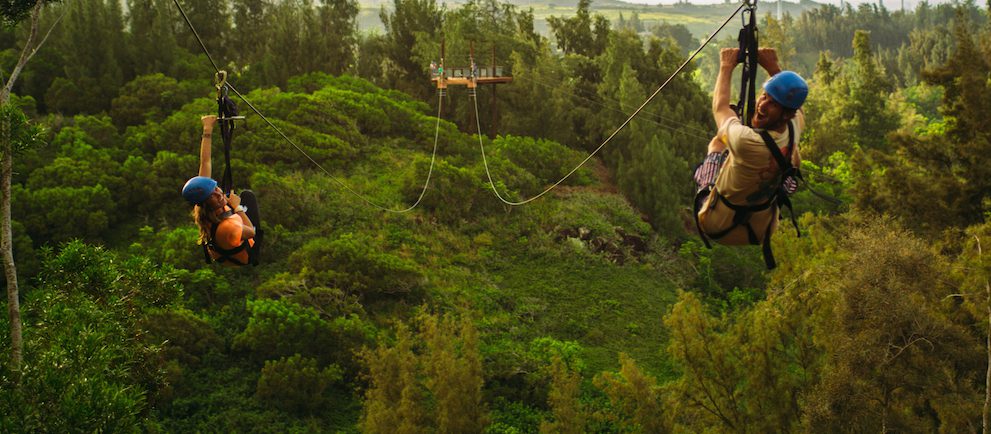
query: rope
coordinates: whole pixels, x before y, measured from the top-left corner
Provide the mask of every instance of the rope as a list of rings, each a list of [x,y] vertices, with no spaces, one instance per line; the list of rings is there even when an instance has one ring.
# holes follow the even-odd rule
[[[589,161],[624,128],[639,114],[641,110],[655,98],[701,51],[748,3],[744,1],[701,45],[679,68],[675,70],[663,84],[649,96],[645,102],[632,114],[608,137],[590,154],[567,174],[559,180],[538,194],[528,199],[516,202],[505,199],[500,193],[493,182],[486,156],[482,138],[476,98],[474,105],[476,113],[475,117],[478,130],[479,143],[484,165],[490,186],[498,199],[507,205],[516,206],[526,204],[541,197],[557,187]]]
[[[661,122],[662,121],[673,123],[678,123],[679,121],[673,120],[655,113],[645,111],[644,113],[658,118],[642,117],[640,119],[653,123],[658,126],[673,132],[700,139],[707,140],[711,139],[711,135],[707,132],[699,128],[688,125],[682,125],[681,128],[668,125]],[[569,93],[569,95],[593,104],[606,110],[626,115],[627,112],[622,110],[622,103],[608,98],[600,97],[603,101],[614,103],[620,106],[621,109],[617,109],[602,102],[582,96],[576,93]],[[530,77],[514,77],[514,80],[522,78],[559,94],[563,92],[560,88],[557,88],[543,82]],[[693,132],[685,131],[685,129],[702,133],[700,134],[694,134]]]
[[[435,130],[435,138],[430,165],[428,170],[428,174],[419,196],[414,204],[404,209],[399,210],[393,209],[377,204],[351,188],[332,174],[304,151],[257,109],[232,85],[227,85],[260,117],[280,135],[292,146],[341,187],[371,206],[386,212],[397,213],[403,213],[411,211],[420,203],[426,192],[435,162],[438,144],[440,119],[442,104],[442,97],[439,96],[437,120]]]
[[[699,139],[708,140],[712,138],[712,134],[708,131],[700,128],[689,125],[680,125],[680,127],[672,127],[661,123],[660,121],[682,124],[680,120],[669,118],[652,111],[645,110],[641,113],[657,118],[655,119],[641,115],[641,119],[654,123],[659,126],[679,133],[692,136]],[[615,109],[601,102],[572,92],[569,95],[596,105],[604,109],[623,114],[627,113],[626,111]],[[547,81],[542,81],[532,77],[520,77],[514,76],[513,80],[526,80],[560,94],[563,93],[561,89],[557,87],[549,85]],[[518,41],[508,36],[497,34],[490,34],[489,36],[500,38],[507,41],[518,42]],[[622,108],[622,104],[617,100],[612,99],[598,95],[602,101],[614,103]],[[685,128],[699,132],[700,134],[696,135],[683,131]]]
[[[439,96],[437,120],[435,128],[435,138],[431,160],[426,179],[419,195],[415,203],[407,208],[399,210],[386,207],[372,201],[363,195],[354,190],[332,174],[311,157],[265,116],[228,81],[227,86],[231,90],[287,142],[341,187],[371,206],[380,210],[397,214],[411,211],[419,205],[428,187],[435,161],[438,146],[440,118],[443,98]],[[173,0],[180,12],[208,59],[220,75],[221,71],[213,59],[178,0]]]

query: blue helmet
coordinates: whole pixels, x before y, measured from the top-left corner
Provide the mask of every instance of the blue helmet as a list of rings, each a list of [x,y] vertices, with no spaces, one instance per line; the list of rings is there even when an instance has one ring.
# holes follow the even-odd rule
[[[785,108],[793,110],[799,109],[805,101],[808,94],[808,86],[805,80],[795,72],[789,71],[782,71],[772,77],[763,84],[763,88],[768,95]]]
[[[215,189],[218,183],[214,180],[208,177],[200,176],[196,176],[187,181],[182,190],[182,196],[191,203],[196,205],[201,204],[208,199]]]

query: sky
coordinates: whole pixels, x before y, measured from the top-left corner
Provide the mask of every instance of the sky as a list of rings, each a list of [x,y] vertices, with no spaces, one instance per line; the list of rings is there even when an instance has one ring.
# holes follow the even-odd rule
[[[677,2],[677,0],[621,0],[629,3],[646,4],[672,4]],[[896,10],[901,8],[902,0],[881,0],[885,7],[891,10]],[[698,4],[722,3],[724,0],[688,0],[689,3]],[[922,0],[904,0],[905,9],[912,9]],[[862,3],[876,3],[876,0],[843,0],[849,3],[856,5]],[[840,0],[814,0],[820,3],[824,3],[840,5]],[[929,4],[948,3],[951,0],[929,0]],[[770,3],[777,3],[770,0],[760,2],[766,6]]]

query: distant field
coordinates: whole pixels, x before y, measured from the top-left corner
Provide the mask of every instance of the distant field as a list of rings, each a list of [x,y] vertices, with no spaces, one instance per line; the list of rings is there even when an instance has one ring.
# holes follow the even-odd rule
[[[684,24],[696,38],[704,38],[715,28],[739,5],[735,2],[727,4],[703,5],[680,4],[676,5],[639,5],[608,0],[593,2],[592,7],[593,12],[604,16],[615,23],[621,15],[628,20],[635,12],[647,26],[665,21],[674,24]],[[577,2],[573,0],[541,1],[516,0],[510,2],[521,8],[531,8],[534,14],[536,31],[547,36],[551,33],[546,19],[551,16],[567,17],[575,14]],[[392,1],[366,0],[362,4],[358,19],[359,30],[383,32],[383,26],[378,16],[381,6],[391,7]],[[782,2],[782,11],[797,17],[803,10],[817,8],[820,3],[804,0],[800,3]],[[760,15],[777,12],[777,3],[761,3],[758,10]],[[447,8],[458,8],[458,2],[447,3]],[[735,28],[739,27],[738,21],[729,25]]]

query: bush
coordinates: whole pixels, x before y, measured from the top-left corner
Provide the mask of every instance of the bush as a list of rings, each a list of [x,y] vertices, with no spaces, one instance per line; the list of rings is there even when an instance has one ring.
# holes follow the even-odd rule
[[[353,294],[358,294],[364,297],[409,293],[417,289],[422,285],[423,275],[418,265],[412,261],[398,256],[381,248],[381,242],[366,235],[347,233],[336,239],[320,238],[306,244],[289,258],[290,265],[312,286],[323,286],[342,289]]]
[[[321,369],[315,359],[303,357],[297,354],[291,357],[266,362],[262,370],[257,386],[255,397],[264,404],[269,405],[297,414],[306,414],[318,411],[325,405],[326,399],[324,395],[327,388],[342,380],[342,371],[336,364]]]
[[[472,218],[491,214],[498,210],[502,209],[497,199],[492,196],[487,180],[483,180],[484,172],[479,175],[480,167],[476,170],[456,166],[444,159],[438,158],[435,163],[428,188],[419,206],[430,211],[441,221],[447,223],[458,223]],[[430,163],[429,159],[421,158],[415,162],[415,169],[404,179],[403,196],[406,203],[412,203],[419,197]],[[516,193],[508,190],[504,185],[496,184],[502,194],[515,199]]]
[[[37,288],[29,292],[23,303],[25,358],[21,372],[13,372],[5,350],[0,357],[0,418],[0,432],[77,431],[131,432],[136,430],[146,403],[147,388],[159,384],[161,372],[156,349],[161,342],[139,339],[144,313],[172,306],[181,293],[168,268],[159,267],[140,257],[122,261],[115,255],[100,248],[72,241],[57,254],[50,253],[44,262]],[[4,334],[0,343],[5,349],[9,345]],[[5,315],[0,325],[7,328]]]
[[[329,319],[321,317],[317,310],[285,300],[259,300],[246,302],[251,315],[247,328],[234,338],[233,346],[235,350],[248,351],[250,358],[258,362],[283,358],[298,354],[313,358],[324,364],[334,363],[346,368],[353,366],[351,351],[365,344],[371,334],[370,326],[356,316],[340,317]]]
[[[566,175],[585,158],[582,154],[554,141],[529,137],[507,136],[500,136],[493,140],[493,154],[501,156],[534,175],[543,184],[548,184],[556,182]],[[589,185],[592,181],[591,170],[587,167],[583,167],[564,181],[562,185]]]

